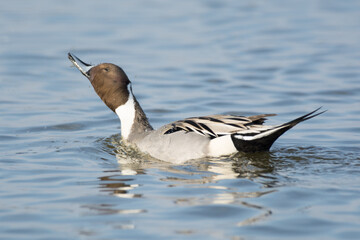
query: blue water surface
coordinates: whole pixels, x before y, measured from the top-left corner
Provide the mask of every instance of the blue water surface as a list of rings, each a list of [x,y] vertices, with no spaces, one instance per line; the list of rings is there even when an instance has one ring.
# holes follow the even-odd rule
[[[0,2],[0,239],[186,239],[360,239],[360,2],[355,0],[343,1],[328,0],[212,1],[70,1],[21,0]],[[187,117],[219,113],[245,115],[275,112],[279,115],[268,120],[269,124],[279,124],[323,106],[327,112],[296,127],[279,139],[268,153],[242,154],[214,159],[202,159],[179,165],[150,160],[128,152],[120,142],[120,124],[117,116],[106,107],[94,92],[91,85],[67,59],[67,52],[73,52],[82,59],[93,64],[104,62],[116,63],[126,71],[133,84],[133,90],[154,127]]]

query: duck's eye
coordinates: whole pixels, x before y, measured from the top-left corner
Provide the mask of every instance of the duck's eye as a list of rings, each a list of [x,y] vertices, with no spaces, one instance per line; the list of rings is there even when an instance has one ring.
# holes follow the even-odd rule
[[[109,72],[109,69],[107,68],[103,68],[104,71]]]

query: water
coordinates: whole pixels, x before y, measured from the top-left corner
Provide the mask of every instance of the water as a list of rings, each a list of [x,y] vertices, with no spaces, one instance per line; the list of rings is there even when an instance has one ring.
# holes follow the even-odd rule
[[[9,1],[0,3],[0,152],[0,239],[301,239],[360,239],[360,67],[360,1],[230,1],[141,1],[131,2],[109,1]],[[239,154],[231,158],[197,160],[183,165],[173,165],[124,154],[123,146],[119,144],[119,120],[98,98],[89,83],[67,60],[69,50],[90,63],[113,62],[123,67],[133,82],[133,89],[154,127],[182,118],[217,113],[249,114],[279,113],[268,122],[274,124],[287,121],[321,106],[329,112],[296,127],[278,140],[269,153]]]

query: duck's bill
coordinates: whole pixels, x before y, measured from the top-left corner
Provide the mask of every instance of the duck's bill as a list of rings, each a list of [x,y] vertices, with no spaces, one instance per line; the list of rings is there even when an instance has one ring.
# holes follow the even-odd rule
[[[72,53],[68,53],[68,57],[69,59],[74,65],[85,77],[90,78],[88,71],[89,73],[89,71],[93,66],[89,64],[84,62],[77,57],[73,54]]]

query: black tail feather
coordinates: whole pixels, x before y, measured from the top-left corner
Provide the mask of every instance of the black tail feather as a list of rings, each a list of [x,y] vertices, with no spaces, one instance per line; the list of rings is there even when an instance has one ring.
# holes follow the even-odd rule
[[[293,127],[299,123],[317,116],[327,111],[326,110],[321,112],[315,113],[322,108],[321,107],[313,111],[300,117],[288,122],[280,125],[266,131],[275,131],[270,134],[263,137],[257,138],[250,140],[246,140],[236,137],[242,135],[239,133],[235,133],[231,135],[232,140],[237,150],[243,152],[249,152],[268,151],[272,145],[280,136]]]
[[[293,120],[288,122],[281,125],[279,126],[282,126],[289,125],[293,127],[294,126],[298,124],[299,123],[312,118],[317,116],[327,111],[327,110],[322,111],[317,113],[316,112],[320,110],[323,107],[320,107],[315,110],[309,113],[297,118]]]

